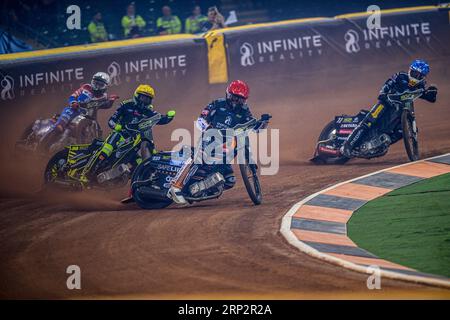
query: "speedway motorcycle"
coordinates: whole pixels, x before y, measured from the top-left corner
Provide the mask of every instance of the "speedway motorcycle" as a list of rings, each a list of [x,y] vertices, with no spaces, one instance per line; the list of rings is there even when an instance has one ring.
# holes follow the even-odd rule
[[[266,128],[271,115],[265,114],[259,120],[253,119],[246,123],[237,125],[231,130],[215,130],[216,134],[214,140],[202,137],[194,151],[185,145],[181,150],[172,152],[159,152],[141,163],[135,171],[132,178],[130,196],[122,201],[122,203],[136,202],[143,209],[156,209],[165,208],[174,202],[168,194],[172,181],[186,161],[194,162],[188,174],[189,180],[182,190],[184,197],[190,204],[197,202],[218,198],[223,194],[225,179],[221,164],[224,158],[233,159],[236,155],[245,157],[245,161],[240,161],[239,168],[245,187],[250,198],[255,205],[261,204],[262,200],[261,186],[258,176],[258,166],[248,161],[251,157],[248,147],[249,143],[248,134],[250,130],[256,131]],[[205,151],[213,145],[220,145],[221,151],[212,155]],[[194,159],[203,159],[195,162]]]
[[[95,178],[90,180],[87,186],[80,182],[81,174],[91,158],[93,156],[99,153],[103,145],[103,141],[99,139],[95,139],[91,144],[82,144],[70,145],[55,154],[49,161],[45,170],[44,179],[46,185],[56,185],[63,186],[74,189],[80,189],[86,187],[90,187],[111,188],[123,186],[127,183],[133,172],[140,162],[151,155],[149,144],[153,139],[151,129],[158,123],[161,118],[161,114],[156,114],[155,116],[125,125],[125,129],[130,135],[121,142],[110,156],[106,159],[104,164],[95,172]]]
[[[368,131],[363,140],[352,150],[352,155],[357,158],[362,158],[369,159],[384,156],[388,151],[390,146],[399,140],[403,139],[406,152],[410,161],[416,161],[420,157],[419,153],[418,130],[415,117],[414,108],[414,101],[424,93],[423,89],[397,94],[388,94],[387,97],[390,103],[395,109],[390,115],[386,122],[382,124],[378,123]],[[344,164],[350,159],[341,154],[340,149],[353,131],[363,120],[369,112],[368,110],[362,110],[356,115],[352,116],[346,115],[336,116],[334,120],[328,123],[321,132],[317,143],[314,156],[311,161],[317,164]]]
[[[75,117],[68,125],[63,133],[52,138],[48,139],[54,125],[59,117],[58,113],[49,119],[38,119],[26,127],[21,136],[15,145],[16,153],[30,152],[34,153],[53,154],[67,145],[76,144],[86,144],[97,138],[102,139],[102,131],[97,119],[97,112],[101,101],[94,101],[84,107],[80,107],[82,113]]]

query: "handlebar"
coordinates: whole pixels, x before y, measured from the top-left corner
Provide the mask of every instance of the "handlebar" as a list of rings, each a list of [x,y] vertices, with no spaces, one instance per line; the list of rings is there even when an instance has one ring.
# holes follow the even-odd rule
[[[134,123],[129,123],[125,125],[125,129],[129,131],[139,132],[143,132],[147,131],[157,124],[162,117],[159,113],[152,117],[143,119],[138,122]]]
[[[255,118],[252,119],[246,123],[240,124],[235,125],[232,129],[236,130],[239,129],[243,130],[248,129],[252,129],[258,126],[259,125],[266,123],[270,122],[268,121],[273,117],[269,114],[263,114],[259,120],[258,120]]]
[[[236,126],[225,129],[220,129],[210,128],[205,131],[216,130],[211,134],[207,133],[206,136],[203,135],[199,138],[198,143],[201,147],[196,149],[196,151],[194,155],[194,159],[198,157],[201,152],[206,149],[206,146],[212,143],[222,145],[224,146],[224,152],[228,153],[232,150],[240,149],[243,145],[246,149],[246,142],[243,144],[241,144],[237,141],[243,141],[240,139],[247,139],[247,135],[249,130],[258,130],[266,128],[268,121],[273,117],[269,114],[263,114],[260,119],[252,118],[248,122],[235,125]],[[230,149],[227,144],[230,141],[235,141],[231,143],[232,147]]]
[[[257,131],[266,128],[269,121],[272,117],[270,114],[263,114],[260,119],[253,118],[245,123],[241,123],[237,124],[233,127],[226,129],[218,129],[210,127],[205,131],[214,130],[224,137],[230,136],[231,137],[239,137],[247,135],[248,131],[253,130]]]
[[[387,96],[388,100],[392,103],[397,103],[404,104],[412,102],[419,98],[425,91],[424,89],[420,89],[410,92],[405,92],[397,94],[388,94]]]

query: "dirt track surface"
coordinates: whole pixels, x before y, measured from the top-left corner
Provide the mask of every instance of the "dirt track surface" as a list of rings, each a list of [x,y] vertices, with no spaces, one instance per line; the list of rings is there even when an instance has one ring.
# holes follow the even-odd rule
[[[310,194],[332,184],[384,168],[404,163],[406,155],[400,143],[394,146],[386,157],[372,161],[355,160],[344,166],[314,166],[307,161],[313,150],[314,142],[324,124],[336,114],[345,112],[352,113],[373,102],[374,90],[372,86],[350,100],[346,92],[336,93],[331,100],[323,97],[305,98],[302,103],[302,112],[298,111],[298,101],[283,101],[283,112],[277,112],[273,106],[261,104],[253,111],[258,114],[269,111],[275,115],[271,127],[280,129],[281,145],[281,165],[278,175],[261,177],[265,200],[259,208],[252,205],[239,178],[237,186],[220,199],[182,208],[174,206],[164,210],[150,211],[139,210],[135,205],[123,206],[118,202],[127,190],[70,194],[32,194],[39,186],[43,163],[36,161],[26,167],[20,162],[4,165],[1,171],[0,230],[0,295],[4,298],[143,297],[153,298],[202,297],[262,297],[266,298],[315,297],[363,297],[376,298],[388,293],[400,297],[449,297],[448,291],[383,279],[381,293],[368,290],[366,286],[367,277],[309,257],[287,244],[279,232],[281,218],[293,204]],[[450,88],[447,84],[440,86],[440,101],[434,106],[419,101],[416,109],[420,128],[423,157],[450,151]],[[189,125],[197,113],[198,109],[179,112],[172,128],[157,128],[158,141],[168,141],[166,134],[176,127]],[[81,266],[82,290],[69,291],[66,287],[66,267],[73,264]]]

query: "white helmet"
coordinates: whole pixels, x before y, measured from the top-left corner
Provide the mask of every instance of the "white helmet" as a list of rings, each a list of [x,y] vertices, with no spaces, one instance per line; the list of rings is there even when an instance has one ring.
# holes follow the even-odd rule
[[[102,93],[106,91],[108,86],[110,85],[110,77],[107,73],[101,72],[97,72],[92,78],[91,85],[94,91],[98,93]]]

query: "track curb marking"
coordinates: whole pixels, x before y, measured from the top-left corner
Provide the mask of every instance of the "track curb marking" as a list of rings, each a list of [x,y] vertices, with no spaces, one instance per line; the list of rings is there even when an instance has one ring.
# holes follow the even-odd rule
[[[334,252],[325,253],[314,248],[305,242],[311,243],[311,241],[301,240],[299,238],[304,230],[309,234],[314,233],[311,228],[307,229],[292,227],[295,220],[298,225],[299,220],[311,221],[310,218],[301,218],[298,213],[302,207],[318,196],[328,193],[333,193],[333,190],[351,183],[356,184],[361,183],[362,179],[375,181],[378,177],[373,178],[374,175],[384,176],[393,174],[405,177],[404,185],[408,185],[417,181],[425,179],[428,174],[423,174],[419,177],[412,175],[406,175],[404,169],[408,166],[413,166],[438,165],[433,176],[437,176],[445,173],[439,166],[444,165],[448,165],[448,172],[450,172],[450,164],[448,160],[450,157],[450,153],[441,155],[384,169],[339,183],[317,192],[307,197],[293,205],[283,217],[280,229],[281,233],[288,242],[290,244],[305,253],[313,257],[354,271],[367,274],[373,274],[373,270],[368,268],[368,264],[352,262],[351,260],[362,261],[367,258],[360,256],[347,256]],[[450,289],[450,279],[438,276],[425,274],[410,268],[404,267],[377,257],[378,261],[386,266],[394,265],[394,268],[390,267],[380,267],[380,275],[387,278],[428,285],[442,287]],[[319,240],[315,239],[316,248],[328,249],[335,245],[335,248],[339,248],[338,243],[329,243],[328,238],[321,241],[319,236]],[[346,231],[344,235],[337,235],[348,239],[351,244],[352,240],[347,237]],[[393,186],[386,189],[395,190],[402,186]],[[316,232],[320,236],[324,236],[328,233]],[[352,198],[346,198],[350,201],[344,203],[351,203]],[[316,221],[323,222],[323,217]],[[352,213],[358,209],[350,209]],[[407,179],[415,177],[419,179]],[[365,187],[371,184],[364,184]],[[327,242],[332,246],[327,246]],[[403,172],[398,174],[396,171]],[[321,208],[319,205],[317,209]]]

